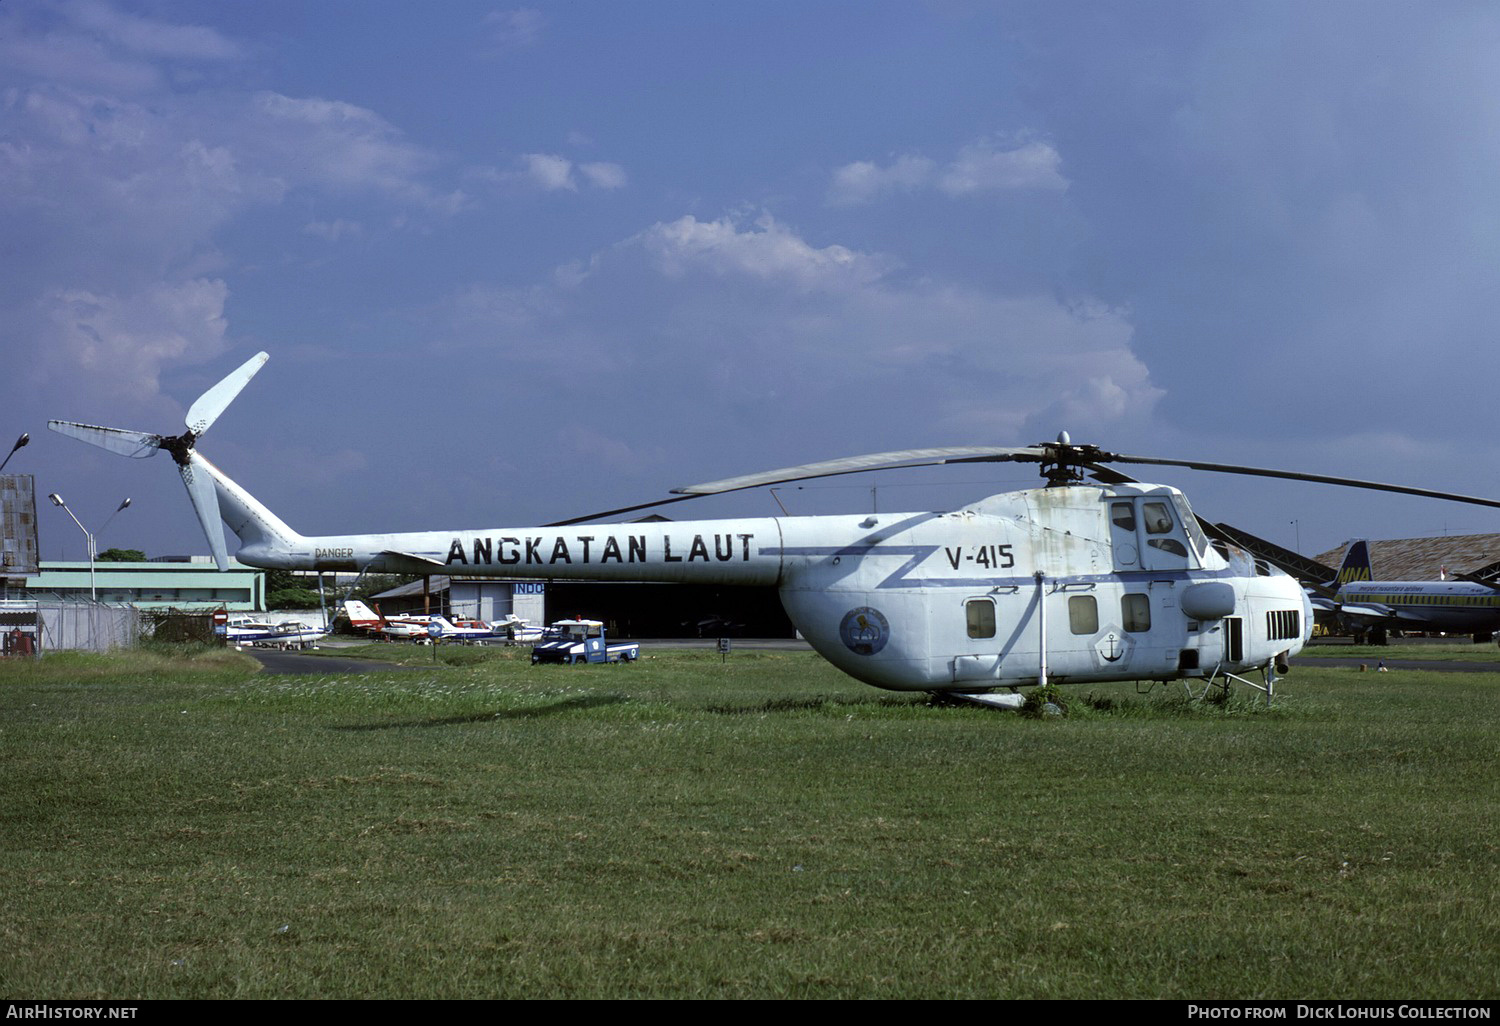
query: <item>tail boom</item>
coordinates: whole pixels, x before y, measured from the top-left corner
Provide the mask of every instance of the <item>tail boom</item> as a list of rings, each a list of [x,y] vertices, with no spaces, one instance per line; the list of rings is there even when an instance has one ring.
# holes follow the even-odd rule
[[[200,454],[193,451],[190,466],[207,474],[216,489],[219,515],[240,541],[241,547],[235,558],[248,565],[278,567],[285,566],[287,557],[308,547],[307,541],[249,493]],[[214,533],[205,526],[211,541]]]

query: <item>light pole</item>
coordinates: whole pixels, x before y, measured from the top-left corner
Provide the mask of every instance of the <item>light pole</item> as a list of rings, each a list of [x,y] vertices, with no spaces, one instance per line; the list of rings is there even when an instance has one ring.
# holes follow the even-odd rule
[[[132,504],[132,498],[126,497],[100,528],[98,535],[102,535],[116,515],[127,508]]]
[[[81,522],[67,505],[62,497],[57,493],[50,493],[49,498],[54,505],[63,509],[70,517],[85,535],[90,568],[91,594],[91,601],[96,602],[97,598],[94,561],[95,551],[95,542],[94,537]]]
[[[0,471],[3,471],[4,467],[15,452],[29,443],[29,433],[23,433],[16,442],[3,461],[0,461]]]
[[[48,498],[56,506],[64,510],[85,535],[89,560],[91,601],[90,614],[90,643],[91,649],[95,644],[95,619],[97,607],[97,596],[95,564],[96,560],[96,536],[85,527],[58,493],[51,493]],[[131,505],[132,500],[127,496],[105,522],[105,528],[118,513]]]

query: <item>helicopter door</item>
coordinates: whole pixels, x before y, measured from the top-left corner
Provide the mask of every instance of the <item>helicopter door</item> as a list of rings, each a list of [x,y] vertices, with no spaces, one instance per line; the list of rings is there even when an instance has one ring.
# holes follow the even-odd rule
[[[1173,516],[1171,504],[1167,500],[1153,497],[1141,497],[1139,511],[1142,568],[1150,570],[1175,570],[1188,568],[1190,563],[1187,539],[1182,528]]]
[[[1187,537],[1174,512],[1171,501],[1153,496],[1117,498],[1108,501],[1114,564],[1117,573],[1138,570],[1173,570],[1188,569],[1191,563]]]
[[[956,655],[952,662],[952,678],[955,682],[970,680],[994,680],[1000,675],[1001,655],[997,648],[997,607],[994,598],[984,596],[967,599],[964,604],[964,615],[966,640],[964,644],[969,651]]]
[[[1137,521],[1134,501],[1130,499],[1118,499],[1110,502],[1109,512],[1111,527],[1111,535],[1115,569],[1119,571],[1140,569],[1137,532]]]

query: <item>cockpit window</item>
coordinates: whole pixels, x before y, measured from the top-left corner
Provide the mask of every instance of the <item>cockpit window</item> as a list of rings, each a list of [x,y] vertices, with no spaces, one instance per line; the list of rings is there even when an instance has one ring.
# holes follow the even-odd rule
[[[1180,496],[1173,496],[1173,503],[1177,508],[1179,518],[1191,544],[1201,558],[1206,555],[1212,543],[1201,527],[1195,515],[1193,515],[1184,498]]]
[[[1136,530],[1136,525],[1133,504],[1129,502],[1116,502],[1111,504],[1111,520],[1115,527],[1132,532]]]
[[[1166,504],[1161,502],[1147,502],[1142,504],[1142,513],[1148,534],[1163,534],[1170,533],[1173,527],[1173,522]]]
[[[1149,539],[1147,544],[1152,547],[1179,557],[1184,557],[1188,555],[1186,547],[1180,542],[1175,539]]]

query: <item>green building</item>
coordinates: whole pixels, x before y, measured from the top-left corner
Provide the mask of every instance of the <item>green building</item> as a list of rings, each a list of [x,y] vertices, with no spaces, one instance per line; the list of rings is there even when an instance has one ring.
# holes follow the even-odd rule
[[[94,593],[101,603],[136,606],[141,609],[211,610],[223,608],[232,613],[265,612],[265,572],[231,560],[230,570],[221,573],[212,562],[95,562],[91,576],[89,562],[41,562],[39,574],[25,579],[25,588],[9,588],[9,598],[88,602]]]

